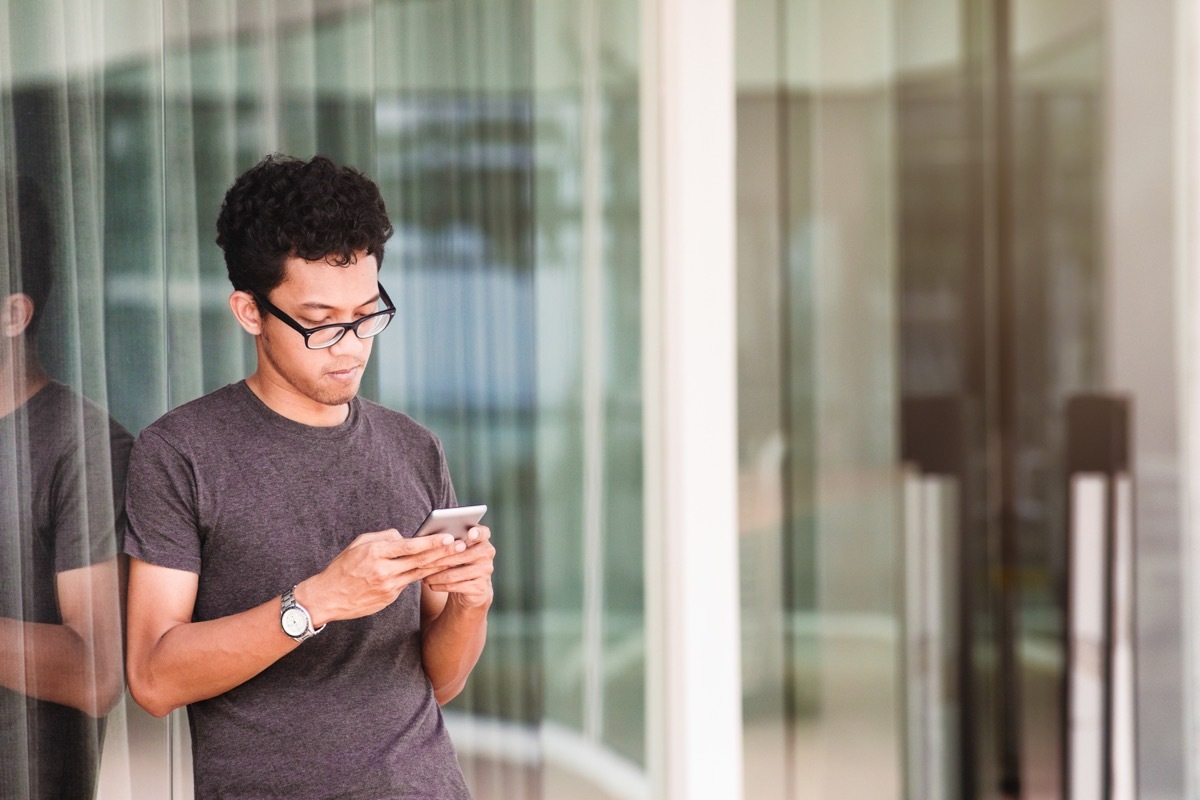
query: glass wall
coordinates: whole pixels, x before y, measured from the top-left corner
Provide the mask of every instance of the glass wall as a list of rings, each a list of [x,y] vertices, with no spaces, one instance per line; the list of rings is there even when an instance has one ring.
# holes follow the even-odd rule
[[[478,797],[646,797],[640,342],[639,4],[635,2],[492,0],[308,0],[299,3],[159,0],[67,0],[34,4],[0,1],[0,167],[10,188],[20,173],[39,187],[50,213],[56,276],[36,341],[48,375],[96,404],[133,435],[170,408],[246,376],[254,367],[254,349],[227,311],[228,284],[213,225],[223,194],[236,175],[268,153],[321,154],[365,170],[381,185],[395,228],[381,275],[398,307],[397,324],[378,342],[363,394],[409,414],[441,436],[461,501],[487,503],[499,554],[488,646],[465,691],[445,712],[469,782]],[[183,712],[154,720],[126,698],[89,734],[102,797],[190,797],[190,752]],[[8,761],[22,767],[43,756],[7,715],[2,727]],[[17,192],[5,192],[5,239],[16,247]],[[85,464],[119,462],[124,442],[116,434]],[[27,426],[12,426],[3,453],[29,449]],[[95,577],[94,606],[116,603],[116,587]],[[2,681],[19,694],[37,675]],[[24,380],[6,359],[5,387]],[[106,526],[110,551],[116,525],[109,502]],[[6,298],[20,288],[6,276]]]

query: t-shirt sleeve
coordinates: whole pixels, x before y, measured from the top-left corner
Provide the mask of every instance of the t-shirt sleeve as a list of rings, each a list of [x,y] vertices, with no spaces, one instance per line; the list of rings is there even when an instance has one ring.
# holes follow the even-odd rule
[[[55,469],[50,494],[55,528],[54,545],[54,571],[58,573],[99,563],[113,558],[119,549],[118,536],[124,527],[123,504],[125,458],[128,448],[127,442],[123,454],[120,441],[110,439],[107,418],[102,420],[83,415],[81,443],[59,460]],[[63,424],[82,424],[79,418]]]
[[[96,503],[96,484],[102,482],[107,487],[109,482],[88,469],[85,447],[73,451],[60,462],[55,474],[51,494],[55,520],[54,553],[54,572],[59,573],[105,561],[115,555],[115,523],[110,503]]]
[[[458,506],[457,500],[446,457],[440,440],[435,437],[436,454],[440,471],[439,490],[440,494],[434,506],[436,508],[453,508]]]
[[[179,450],[155,432],[147,429],[137,438],[131,454],[127,479],[125,508],[126,526],[124,549],[128,555],[151,564],[200,574],[201,565],[201,543],[198,522],[195,478],[192,464]]]

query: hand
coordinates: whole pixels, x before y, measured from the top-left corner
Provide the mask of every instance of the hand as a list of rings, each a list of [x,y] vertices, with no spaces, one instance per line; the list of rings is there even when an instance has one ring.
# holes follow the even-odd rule
[[[444,569],[446,560],[462,554],[469,549],[465,543],[455,540],[451,535],[405,538],[394,529],[361,534],[349,545],[320,573],[300,583],[295,590],[296,600],[309,611],[314,627],[318,628],[329,621],[352,619],[371,615],[391,604],[406,586]]]
[[[433,563],[437,570],[423,579],[426,586],[431,590],[449,593],[457,605],[468,607],[477,607],[490,604],[493,594],[491,578],[495,553],[495,548],[490,542],[490,528],[480,525],[470,529],[467,536],[465,549],[442,557]]]

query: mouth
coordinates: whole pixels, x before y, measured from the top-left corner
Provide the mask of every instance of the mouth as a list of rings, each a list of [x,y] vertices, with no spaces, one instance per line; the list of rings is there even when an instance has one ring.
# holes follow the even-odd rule
[[[326,375],[338,381],[348,381],[353,379],[358,376],[362,369],[363,364],[354,364],[349,366],[344,367],[334,370],[327,370]]]

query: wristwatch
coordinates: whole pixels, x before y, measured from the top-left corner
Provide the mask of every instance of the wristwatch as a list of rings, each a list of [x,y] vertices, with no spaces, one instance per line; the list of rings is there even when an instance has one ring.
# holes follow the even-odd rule
[[[323,625],[318,629],[314,629],[309,612],[294,599],[294,586],[283,594],[282,598],[280,620],[281,626],[285,634],[298,642],[302,642],[314,636],[327,626]]]

